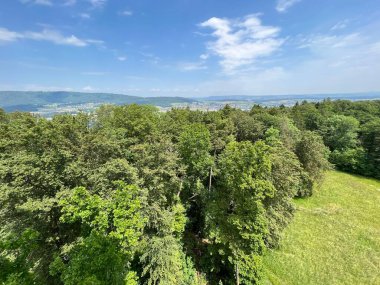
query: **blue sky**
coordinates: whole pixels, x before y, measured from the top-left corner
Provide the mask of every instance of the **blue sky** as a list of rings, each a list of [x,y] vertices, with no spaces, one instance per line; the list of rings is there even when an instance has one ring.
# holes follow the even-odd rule
[[[188,96],[233,95],[299,94],[380,91],[380,0],[161,0],[157,1],[103,0],[0,0],[0,90],[66,90],[90,92],[111,92],[143,96]]]

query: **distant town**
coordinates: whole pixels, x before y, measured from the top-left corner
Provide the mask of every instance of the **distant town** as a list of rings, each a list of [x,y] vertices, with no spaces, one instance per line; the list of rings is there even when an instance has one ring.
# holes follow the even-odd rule
[[[360,93],[323,94],[287,95],[273,95],[251,96],[241,95],[198,97],[191,98],[179,97],[142,97],[118,94],[100,93],[66,92],[59,91],[55,92],[35,92],[13,91],[0,91],[0,107],[9,112],[20,111],[30,112],[44,117],[49,118],[57,114],[75,114],[79,112],[90,113],[100,106],[106,104],[120,105],[129,104],[139,104],[156,106],[160,111],[165,112],[173,108],[188,108],[191,110],[212,111],[216,111],[222,108],[226,105],[243,110],[250,110],[253,106],[258,104],[266,107],[279,106],[291,106],[301,101],[316,102],[328,99],[335,100],[348,100],[355,101],[380,99],[380,92]]]

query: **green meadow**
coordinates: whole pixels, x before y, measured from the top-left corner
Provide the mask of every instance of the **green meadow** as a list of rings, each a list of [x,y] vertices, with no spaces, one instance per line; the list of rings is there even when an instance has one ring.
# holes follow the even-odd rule
[[[285,231],[279,249],[269,251],[265,258],[265,268],[267,276],[265,283],[275,285],[298,284],[302,285],[309,284],[380,284],[380,181],[339,172],[331,171],[326,176],[322,184],[315,191],[313,196],[309,198],[296,200],[297,211],[294,220]]]

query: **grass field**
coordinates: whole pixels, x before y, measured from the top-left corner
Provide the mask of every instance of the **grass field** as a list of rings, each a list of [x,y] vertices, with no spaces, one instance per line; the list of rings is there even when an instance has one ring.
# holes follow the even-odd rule
[[[338,172],[331,171],[327,175],[321,187],[315,191],[313,197],[296,201],[297,212],[292,223],[286,230],[279,249],[270,251],[264,259],[267,277],[265,284],[282,285],[298,284],[302,285],[311,284],[319,284],[323,285],[342,284],[359,285],[380,284],[380,181],[360,177]]]

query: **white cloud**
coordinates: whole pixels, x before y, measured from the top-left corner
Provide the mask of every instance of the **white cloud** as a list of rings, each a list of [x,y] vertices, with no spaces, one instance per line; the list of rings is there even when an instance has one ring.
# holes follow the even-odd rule
[[[12,42],[18,40],[25,39],[39,41],[44,41],[51,42],[58,45],[64,45],[82,47],[87,46],[91,44],[103,44],[103,42],[98,40],[85,39],[81,39],[73,35],[69,36],[64,36],[58,31],[53,30],[49,29],[44,29],[39,32],[33,32],[29,31],[23,32],[17,32],[11,31],[5,28],[0,28],[0,42]]]
[[[87,42],[85,43],[92,44],[104,47],[104,41],[100,40],[88,39],[84,40]]]
[[[126,61],[127,59],[128,58],[124,56],[120,56],[116,58],[120,61]]]
[[[180,70],[185,71],[189,71],[202,70],[207,69],[207,67],[204,63],[203,61],[199,62],[188,62],[180,63],[179,66]]]
[[[200,59],[205,60],[207,60],[209,58],[209,54],[201,54],[200,57]]]
[[[35,0],[34,3],[38,5],[42,5],[51,6],[52,4],[50,0]]]
[[[91,15],[87,13],[82,13],[78,15],[80,16],[78,17],[81,17],[83,19],[90,19],[91,17]]]
[[[221,57],[220,63],[226,73],[230,73],[235,71],[240,67],[253,64],[258,58],[268,56],[274,53],[283,44],[284,40],[278,37],[281,28],[270,26],[266,26],[262,25],[261,21],[257,15],[250,15],[242,19],[223,19],[214,17],[200,24],[203,27],[211,28],[215,31],[211,34],[217,39],[208,43],[207,47],[210,53]]]
[[[20,0],[21,3],[26,4],[30,3],[30,4],[46,6],[52,6],[58,4],[58,3],[62,5],[63,6],[74,6],[77,2],[77,0],[58,0],[60,1],[52,0]]]
[[[332,31],[341,30],[346,28],[349,22],[348,20],[344,20],[342,21],[341,21],[335,24],[330,30]]]
[[[19,33],[11,31],[7,29],[3,28],[0,27],[0,43],[3,42],[12,42],[17,40],[22,36]]]
[[[301,57],[285,57],[278,61],[272,62],[272,67],[252,69],[248,71],[219,78],[197,86],[202,90],[202,94],[208,94],[229,95],[233,94],[252,95],[328,93],[344,93],[380,90],[380,82],[377,77],[380,72],[380,39],[379,35],[371,36],[369,30],[363,30],[359,33],[337,34],[330,33],[313,35],[304,38],[301,42],[297,41],[294,46],[303,48]]]
[[[83,91],[90,92],[96,90],[92,87],[90,86],[86,86],[82,88]]]
[[[77,0],[66,0],[63,5],[66,6],[72,6],[76,4],[77,2]]]
[[[64,36],[58,32],[56,31],[50,30],[46,30],[46,29],[41,32],[26,32],[22,35],[24,39],[29,39],[39,41],[46,41],[54,43],[60,45],[68,45],[81,47],[86,46],[89,44],[84,40],[80,39],[73,35],[69,36]]]
[[[359,33],[353,33],[349,34],[341,35],[326,34],[322,34],[312,35],[308,37],[301,39],[301,43],[298,48],[309,48],[313,51],[323,52],[326,51],[330,51],[336,48],[353,47],[353,46],[361,44],[363,40]]]
[[[51,6],[54,4],[50,1],[52,0],[20,0],[21,3],[26,4],[31,3],[31,4],[47,6]]]
[[[120,12],[120,15],[127,16],[132,16],[133,14],[133,12],[129,10],[127,10]]]
[[[279,13],[283,13],[287,12],[288,9],[297,3],[301,1],[302,0],[278,0],[277,2],[276,9]]]
[[[88,0],[89,3],[95,8],[100,8],[104,6],[106,4],[107,0]]]
[[[140,61],[145,62],[147,62],[151,64],[156,65],[161,61],[161,60],[162,59],[157,56],[151,53],[141,52],[139,53],[145,58]]]

